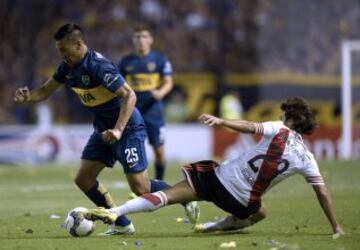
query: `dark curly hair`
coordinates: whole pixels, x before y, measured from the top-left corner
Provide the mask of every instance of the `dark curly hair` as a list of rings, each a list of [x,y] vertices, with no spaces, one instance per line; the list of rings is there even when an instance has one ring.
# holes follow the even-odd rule
[[[69,24],[65,24],[58,28],[57,30],[54,34],[54,39],[57,41],[59,41],[66,37],[68,37],[72,35],[74,37],[82,38],[83,32],[82,28],[77,24],[73,23],[67,23]]]
[[[315,119],[315,115],[313,110],[303,97],[293,97],[287,99],[281,104],[281,108],[285,113],[285,120],[292,120],[292,129],[301,134],[311,134],[317,128],[317,124]]]

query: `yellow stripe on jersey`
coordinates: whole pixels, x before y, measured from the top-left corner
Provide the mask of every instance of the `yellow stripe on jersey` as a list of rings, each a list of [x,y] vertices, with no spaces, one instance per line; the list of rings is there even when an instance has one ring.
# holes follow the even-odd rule
[[[126,80],[131,86],[135,91],[148,91],[153,90],[159,87],[161,83],[161,78],[159,73],[140,73],[138,74],[134,74],[126,75]]]
[[[85,106],[92,107],[100,105],[109,101],[115,97],[117,95],[113,93],[104,87],[104,86],[101,85],[99,86],[91,89],[73,88],[72,89],[79,97],[81,101]]]

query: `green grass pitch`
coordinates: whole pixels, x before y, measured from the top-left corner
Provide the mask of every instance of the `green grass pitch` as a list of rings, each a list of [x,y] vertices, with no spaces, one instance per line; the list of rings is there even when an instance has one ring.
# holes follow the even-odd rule
[[[44,166],[39,168],[6,166],[0,168],[0,249],[33,249],[40,250],[59,249],[75,249],[79,250],[92,249],[102,250],[109,249],[207,249],[218,249],[222,242],[235,241],[237,245],[236,249],[271,250],[284,249],[335,250],[360,250],[360,161],[352,162],[321,162],[320,167],[328,187],[332,194],[338,218],[347,234],[343,237],[336,240],[331,239],[331,228],[320,208],[311,188],[301,176],[291,177],[271,190],[264,198],[264,203],[268,206],[269,214],[267,219],[252,227],[237,233],[216,233],[203,235],[191,233],[191,225],[175,220],[184,217],[183,208],[177,205],[168,207],[152,213],[144,213],[129,216],[133,221],[137,230],[136,234],[131,236],[124,236],[102,237],[95,235],[107,228],[101,223],[97,223],[97,231],[92,235],[85,238],[72,238],[65,230],[60,228],[67,211],[78,206],[92,207],[93,206],[75,186],[72,181],[76,170],[75,166],[62,167],[56,166]],[[99,178],[111,192],[118,205],[126,200],[129,192],[121,169],[118,165],[113,169],[106,169]],[[201,202],[201,221],[204,222],[224,215],[224,213],[209,203]],[[178,165],[173,163],[167,174],[167,179],[172,185],[183,178]],[[52,214],[60,215],[62,219],[49,219]]]

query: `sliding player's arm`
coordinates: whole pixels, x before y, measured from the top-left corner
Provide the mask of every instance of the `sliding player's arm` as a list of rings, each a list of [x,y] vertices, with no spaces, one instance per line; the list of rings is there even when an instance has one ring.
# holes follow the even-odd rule
[[[134,110],[137,98],[135,93],[131,87],[125,82],[122,86],[117,89],[115,93],[116,94],[120,97],[122,101],[119,115],[116,123],[113,129],[110,129],[103,132],[103,136],[104,140],[110,143],[114,143],[121,138],[121,136],[125,128],[127,123],[131,116]]]
[[[243,120],[232,120],[224,119],[214,116],[206,114],[204,114],[199,117],[200,122],[201,122],[207,125],[212,126],[216,125],[224,127],[243,133],[257,133],[257,123],[247,121]]]
[[[328,219],[332,227],[334,233],[334,237],[337,237],[343,234],[344,234],[344,232],[339,224],[336,219],[334,208],[331,199],[330,195],[325,185],[313,185],[313,188],[317,196],[317,198],[321,206],[323,211]]]
[[[42,101],[46,99],[54,93],[62,84],[58,82],[52,78],[49,78],[41,87],[31,90],[26,86],[18,89],[15,92],[14,97],[14,101],[23,104],[34,104]]]
[[[152,93],[153,97],[158,100],[161,100],[172,90],[173,86],[173,77],[169,75],[170,76],[164,76],[163,78],[163,82],[160,88],[153,90]]]

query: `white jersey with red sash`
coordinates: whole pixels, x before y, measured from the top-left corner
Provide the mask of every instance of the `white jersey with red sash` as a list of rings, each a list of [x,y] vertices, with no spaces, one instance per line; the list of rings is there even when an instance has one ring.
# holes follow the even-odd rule
[[[262,139],[254,147],[247,150],[238,157],[224,162],[215,171],[218,178],[225,188],[242,204],[247,206],[254,202],[261,201],[261,196],[273,186],[288,177],[296,173],[302,174],[311,185],[323,185],[324,181],[319,171],[317,163],[312,153],[308,150],[303,141],[301,135],[285,126],[282,121],[273,121],[275,122],[256,123],[256,134],[262,135]]]

